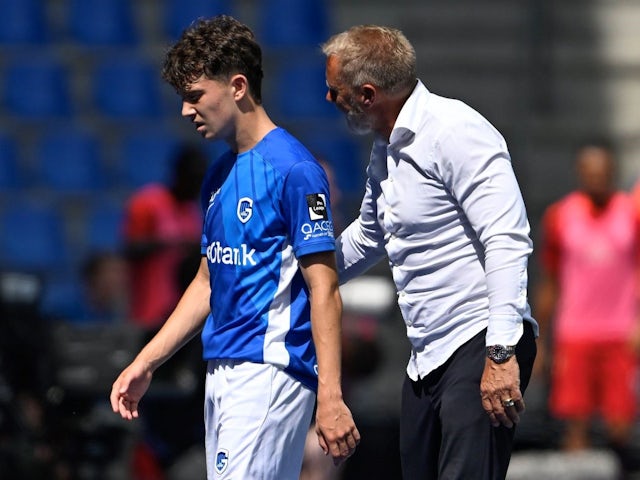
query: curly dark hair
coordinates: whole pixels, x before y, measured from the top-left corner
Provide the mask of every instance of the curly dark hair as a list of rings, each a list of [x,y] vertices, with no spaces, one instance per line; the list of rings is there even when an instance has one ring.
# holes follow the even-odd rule
[[[251,29],[231,16],[220,15],[207,19],[200,18],[184,31],[179,40],[167,51],[161,75],[180,95],[184,95],[189,86],[203,75],[210,79],[228,79],[231,75],[238,74],[246,75],[251,95],[259,105],[262,100],[261,86],[263,77],[262,62],[262,51]]]

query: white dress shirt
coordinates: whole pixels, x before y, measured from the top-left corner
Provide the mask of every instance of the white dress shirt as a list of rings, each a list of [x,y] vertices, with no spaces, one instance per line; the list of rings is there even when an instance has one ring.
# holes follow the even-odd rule
[[[531,316],[527,300],[527,263],[532,247],[525,207],[512,167],[506,143],[501,134],[480,114],[462,102],[433,94],[419,81],[398,116],[388,143],[382,138],[375,139],[367,171],[368,179],[359,217],[337,239],[337,256],[341,284],[360,274],[387,255],[398,293],[398,303],[404,319],[412,349],[406,373],[414,380],[423,377],[445,362],[460,346],[487,327],[486,344],[515,345],[522,335],[523,319],[532,322],[537,335],[537,325]]]

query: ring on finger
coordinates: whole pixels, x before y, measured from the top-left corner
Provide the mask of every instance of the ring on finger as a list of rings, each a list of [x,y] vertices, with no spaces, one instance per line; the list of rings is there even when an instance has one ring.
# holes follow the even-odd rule
[[[515,404],[514,400],[512,398],[509,398],[502,400],[502,406],[506,408],[513,407]]]

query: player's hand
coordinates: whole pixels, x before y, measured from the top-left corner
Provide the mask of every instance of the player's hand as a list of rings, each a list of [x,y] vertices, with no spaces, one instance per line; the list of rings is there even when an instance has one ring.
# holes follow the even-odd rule
[[[113,384],[110,396],[110,400],[113,411],[120,414],[123,419],[130,420],[139,417],[138,406],[140,400],[149,387],[152,377],[152,372],[144,368],[141,364],[134,361],[119,376]]]
[[[350,411],[343,401],[323,402],[319,400],[316,415],[316,431],[319,443],[326,456],[331,453],[335,465],[337,465],[352,455],[360,441],[360,435],[353,419]]]
[[[484,409],[487,413],[493,426],[497,427],[501,425],[511,428],[520,421],[520,416],[525,410],[524,400],[520,388],[520,372],[515,355],[504,363],[498,364],[487,358],[480,386],[482,403]]]

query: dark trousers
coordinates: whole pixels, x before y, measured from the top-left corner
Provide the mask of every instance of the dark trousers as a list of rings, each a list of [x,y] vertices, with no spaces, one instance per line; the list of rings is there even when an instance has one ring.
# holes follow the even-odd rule
[[[480,382],[485,363],[485,330],[458,349],[446,363],[416,383],[407,377],[403,385],[400,430],[400,450],[403,480],[505,480],[511,454],[515,428],[493,427],[481,404],[480,391]],[[529,381],[536,353],[536,343],[531,325],[525,321],[523,335],[516,348],[516,355],[520,369],[521,390],[523,394]]]

